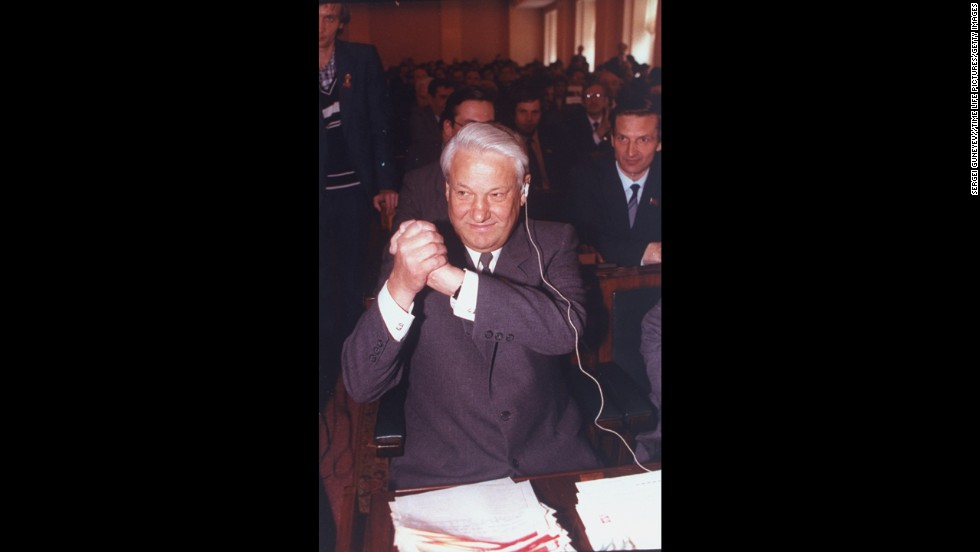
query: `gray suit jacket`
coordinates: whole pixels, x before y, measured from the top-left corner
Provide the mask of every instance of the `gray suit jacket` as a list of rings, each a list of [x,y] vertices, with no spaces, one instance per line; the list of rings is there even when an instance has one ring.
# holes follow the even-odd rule
[[[641,353],[644,359],[647,374],[651,389],[649,397],[652,404],[661,410],[661,299],[644,317],[641,326]],[[660,421],[653,431],[638,434],[636,438],[637,448],[636,453],[641,462],[652,460],[660,461],[661,433]]]
[[[405,454],[391,462],[391,481],[396,488],[466,483],[505,477],[599,467],[599,460],[583,434],[584,419],[569,393],[568,382],[571,366],[566,355],[575,349],[575,334],[569,324],[566,304],[541,281],[537,256],[529,241],[522,221],[502,250],[493,275],[480,275],[477,307],[473,323],[453,315],[448,297],[427,287],[415,297],[412,329],[400,343],[388,333],[377,303],[364,313],[343,347],[343,378],[350,395],[358,402],[374,401],[407,377]],[[543,269],[548,280],[571,302],[571,318],[580,335],[585,317],[583,286],[576,251],[578,241],[573,228],[565,224],[530,221],[531,232],[541,252]],[[449,249],[449,261],[456,266],[473,268],[462,245],[447,220],[437,223]],[[380,273],[387,276],[392,268],[390,257]]]
[[[407,220],[422,220],[434,222],[448,219],[448,204],[445,194],[446,179],[443,175],[439,160],[406,173],[399,195],[399,202],[393,222],[393,228],[397,229],[401,223]]]

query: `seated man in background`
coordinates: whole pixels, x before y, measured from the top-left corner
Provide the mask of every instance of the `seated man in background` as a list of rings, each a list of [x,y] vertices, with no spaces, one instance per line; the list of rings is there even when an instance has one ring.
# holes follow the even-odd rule
[[[391,239],[377,301],[362,316],[343,348],[343,379],[351,397],[360,402],[376,400],[406,377],[408,384],[405,406],[406,434],[404,455],[391,460],[390,482],[396,488],[469,483],[511,476],[521,476],[600,467],[599,459],[584,435],[584,419],[568,388],[568,357],[585,322],[584,289],[578,265],[576,232],[569,224],[521,220],[521,207],[527,201],[528,157],[517,134],[496,123],[469,123],[447,144],[441,156],[449,221],[403,221]]]
[[[406,173],[402,186],[392,228],[396,230],[403,221],[414,219],[432,221],[448,219],[448,209],[445,192],[445,179],[438,155],[435,161]],[[480,88],[465,86],[449,95],[440,117],[441,139],[440,149],[466,125],[473,122],[491,122],[495,120],[494,95]]]
[[[444,141],[442,137],[440,118],[449,97],[455,91],[452,82],[446,79],[430,79],[427,88],[428,103],[424,106],[413,106],[409,120],[409,128],[410,134],[409,143],[406,153],[406,169],[411,170],[438,161]]]
[[[651,402],[659,411],[661,407],[661,301],[659,300],[643,318],[641,328],[641,353],[643,357],[651,387],[649,398]],[[661,427],[659,419],[655,430],[636,434],[636,455],[640,462],[661,462]]]
[[[621,266],[642,266],[661,262],[661,218],[660,197],[661,193],[660,164],[654,160],[661,148],[659,104],[650,95],[622,97],[620,106],[612,112],[612,137],[614,158],[591,159],[580,164],[572,171],[573,203],[573,220],[583,242],[596,248],[605,261]]]
[[[515,89],[509,97],[514,104],[513,127],[520,135],[529,155],[529,169],[531,176],[531,188],[536,191],[543,191],[567,186],[567,165],[564,142],[556,120],[549,121],[544,114],[544,99],[543,90],[525,84]]]
[[[611,128],[609,120],[609,112],[610,94],[601,83],[595,82],[585,88],[582,104],[569,106],[565,109],[564,134],[568,143],[569,153],[569,158],[573,160],[580,160],[589,157],[611,156],[612,148],[609,135]]]

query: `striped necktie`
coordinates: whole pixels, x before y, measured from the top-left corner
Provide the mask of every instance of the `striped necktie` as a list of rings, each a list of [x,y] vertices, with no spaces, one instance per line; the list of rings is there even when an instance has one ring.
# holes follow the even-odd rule
[[[630,228],[632,228],[634,223],[637,211],[638,203],[638,197],[637,197],[640,186],[637,182],[631,185],[632,193],[628,203],[628,209]]]

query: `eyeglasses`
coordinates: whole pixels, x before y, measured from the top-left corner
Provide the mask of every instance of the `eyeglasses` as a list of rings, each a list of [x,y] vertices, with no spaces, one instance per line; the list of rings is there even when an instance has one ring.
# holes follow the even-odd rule
[[[604,95],[600,93],[587,93],[583,96],[587,99],[594,99],[592,98],[601,99]]]

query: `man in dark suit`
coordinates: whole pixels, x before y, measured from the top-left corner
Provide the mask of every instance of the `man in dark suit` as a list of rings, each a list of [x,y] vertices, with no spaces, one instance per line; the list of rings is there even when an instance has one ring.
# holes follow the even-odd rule
[[[351,16],[345,6],[320,0],[319,5],[319,240],[319,281],[320,405],[321,409],[339,373],[339,348],[362,312],[365,283],[367,242],[372,208],[392,214],[397,206],[396,181],[389,138],[391,104],[378,53],[374,46],[336,40]]]
[[[570,159],[579,160],[589,157],[611,156],[612,149],[610,138],[611,125],[609,119],[610,93],[602,84],[597,81],[588,85],[584,91],[582,104],[568,106],[565,111],[564,132],[567,141]]]
[[[392,227],[397,229],[403,221],[414,219],[424,220],[432,222],[448,218],[448,206],[445,193],[445,180],[439,158],[424,166],[406,173],[399,196],[399,201]],[[464,86],[449,96],[440,117],[441,137],[440,149],[466,125],[473,122],[492,122],[495,118],[494,96],[490,92],[480,88]]]
[[[318,238],[319,260],[319,412],[324,409],[338,376],[342,343],[363,310],[367,241],[372,207],[392,213],[397,206],[396,181],[389,139],[390,102],[379,56],[374,46],[336,41],[351,16],[345,5],[319,0],[319,219]],[[329,502],[321,478],[319,518],[321,552],[333,550],[336,531]]]
[[[623,98],[619,107],[613,111],[613,141],[614,158],[586,162],[571,172],[575,199],[574,216],[575,225],[584,242],[595,247],[604,260],[621,266],[637,266],[661,263],[661,191],[660,166],[657,153],[661,150],[659,105],[649,96]]]
[[[429,82],[427,90],[429,103],[424,107],[414,106],[411,112],[409,121],[410,141],[406,153],[406,167],[409,171],[438,161],[442,146],[444,142],[441,129],[440,118],[449,97],[454,91],[453,83],[446,79],[434,79]]]
[[[538,200],[531,205],[529,213],[533,219],[565,222],[569,222],[569,196],[568,171],[570,163],[568,159],[565,138],[562,133],[558,116],[548,116],[543,110],[543,94],[535,84],[524,84],[515,88],[510,96],[511,100],[514,104],[512,128],[520,134],[529,156],[529,167],[531,178],[531,189],[535,191]]]
[[[531,85],[523,85],[516,88],[510,96],[513,106],[513,129],[520,134],[528,151],[531,180],[531,187],[536,191],[546,191],[551,189],[567,187],[567,163],[564,155],[565,151],[564,144],[556,117],[549,120],[545,117],[543,108],[544,98],[541,90]]]
[[[467,483],[500,478],[597,467],[600,462],[583,434],[585,420],[569,393],[567,377],[572,369],[567,359],[585,322],[584,291],[576,252],[577,240],[574,229],[567,224],[526,220],[528,226],[521,225],[521,207],[527,199],[527,154],[515,133],[496,123],[470,123],[447,144],[440,158],[447,181],[448,220],[435,223],[412,219],[401,224],[389,243],[391,257],[382,270],[384,280],[375,303],[364,313],[343,349],[343,379],[349,393],[357,402],[376,400],[407,377],[405,453],[391,461],[391,481],[396,488]]]

